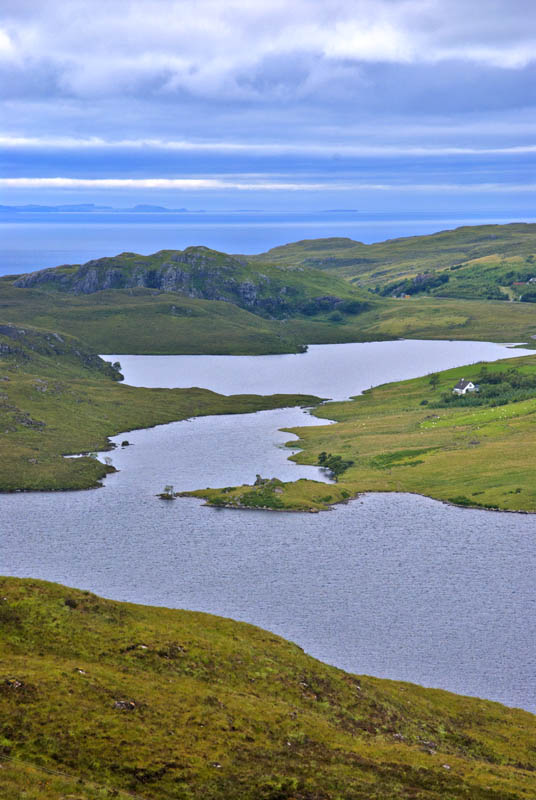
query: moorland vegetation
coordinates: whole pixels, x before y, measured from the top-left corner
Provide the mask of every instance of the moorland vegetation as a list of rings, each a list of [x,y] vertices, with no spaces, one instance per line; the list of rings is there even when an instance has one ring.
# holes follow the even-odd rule
[[[405,338],[448,338],[499,341],[530,341],[535,331],[536,225],[477,226],[367,245],[348,239],[309,240],[279,247],[258,256],[233,256],[201,247],[162,251],[146,257],[131,253],[0,279],[0,307],[3,321],[63,332],[81,338],[86,348],[96,352],[135,353],[218,353],[241,354],[300,352],[309,344]]]
[[[505,225],[489,225],[467,226],[423,236],[404,237],[371,244],[366,244],[346,238],[307,240],[277,247],[257,256],[249,257],[254,263],[268,260],[272,263],[293,268],[297,266],[312,267],[346,279],[356,286],[368,288],[383,296],[415,295],[424,296],[429,294],[444,297],[505,300],[517,299],[534,290],[530,279],[536,279],[536,224],[514,223]]]
[[[124,800],[128,796],[149,800],[392,800],[396,797],[421,800],[528,800],[536,794],[536,731],[532,714],[487,701],[393,681],[353,675],[310,658],[297,646],[254,626],[201,613],[120,603],[74,589],[30,579],[0,578],[0,783],[2,800],[68,800]]]

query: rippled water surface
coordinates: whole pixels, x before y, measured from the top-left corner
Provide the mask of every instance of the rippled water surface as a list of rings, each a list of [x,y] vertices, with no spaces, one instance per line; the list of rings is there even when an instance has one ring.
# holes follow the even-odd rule
[[[394,341],[322,345],[311,345],[306,354],[287,354],[266,356],[154,356],[104,355],[107,360],[120,361],[126,382],[133,385],[153,387],[204,387],[223,394],[244,393],[304,393],[339,400],[361,393],[364,389],[387,382],[405,379],[481,360],[494,360],[516,356],[534,351],[512,350],[504,345],[486,342],[400,340]]]
[[[299,467],[286,460],[289,435],[277,431],[278,427],[319,423],[305,411],[288,409],[241,416],[208,417],[120,435],[116,441],[128,438],[134,445],[111,453],[119,472],[107,478],[104,489],[84,492],[19,494],[0,496],[0,573],[38,577],[88,589],[116,599],[201,610],[252,622],[297,642],[310,654],[351,671],[403,679],[486,697],[536,710],[533,685],[536,632],[534,580],[536,517],[453,508],[416,495],[372,494],[322,514],[281,514],[206,508],[192,498],[164,504],[153,496],[168,482],[181,489],[250,482],[257,472],[289,479],[304,475],[325,479],[316,467]],[[306,356],[226,357],[121,358],[129,382],[150,385],[199,385],[226,391],[286,391],[304,391],[341,398],[377,383],[473,360],[513,355],[503,347],[484,343],[394,342],[312,348]]]

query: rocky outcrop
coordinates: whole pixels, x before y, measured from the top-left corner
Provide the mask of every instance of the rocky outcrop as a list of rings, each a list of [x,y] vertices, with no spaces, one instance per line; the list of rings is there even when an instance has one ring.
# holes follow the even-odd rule
[[[64,266],[42,270],[22,276],[13,282],[16,287],[25,288],[38,287],[48,284],[53,288],[76,294],[86,294],[113,289],[144,288],[170,292],[180,292],[193,297],[205,297],[210,294],[210,299],[227,299],[227,293],[244,291],[241,278],[246,263],[227,255],[202,247],[193,247],[183,251],[163,251],[147,257],[126,253],[115,257],[93,260],[78,266]],[[251,295],[253,284],[245,291]]]
[[[231,302],[242,308],[264,316],[278,317],[296,313],[312,314],[336,308],[343,301],[337,296],[314,297],[305,277],[290,274],[284,269],[265,267],[263,271],[248,264],[246,260],[201,247],[190,247],[183,251],[161,251],[151,256],[142,256],[131,253],[124,253],[115,257],[94,260],[78,266],[65,266],[48,269],[22,276],[13,282],[15,286],[21,288],[41,288],[81,295],[116,289],[179,293],[190,298]]]

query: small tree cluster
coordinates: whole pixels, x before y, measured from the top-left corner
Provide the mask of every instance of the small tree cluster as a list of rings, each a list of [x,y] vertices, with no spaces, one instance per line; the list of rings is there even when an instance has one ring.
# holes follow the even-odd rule
[[[335,479],[355,463],[351,460],[343,460],[341,455],[333,455],[324,451],[318,455],[318,464],[323,467],[329,469]]]

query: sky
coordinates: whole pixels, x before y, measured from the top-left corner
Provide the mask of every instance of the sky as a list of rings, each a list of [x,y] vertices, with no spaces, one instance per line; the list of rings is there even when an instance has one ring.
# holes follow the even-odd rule
[[[91,202],[123,206],[141,203],[209,209],[262,208],[281,210],[347,208],[375,211],[420,210],[517,214],[520,219],[533,217],[536,182],[536,6],[532,0],[254,0],[17,0],[2,0],[0,7],[0,204]]]

